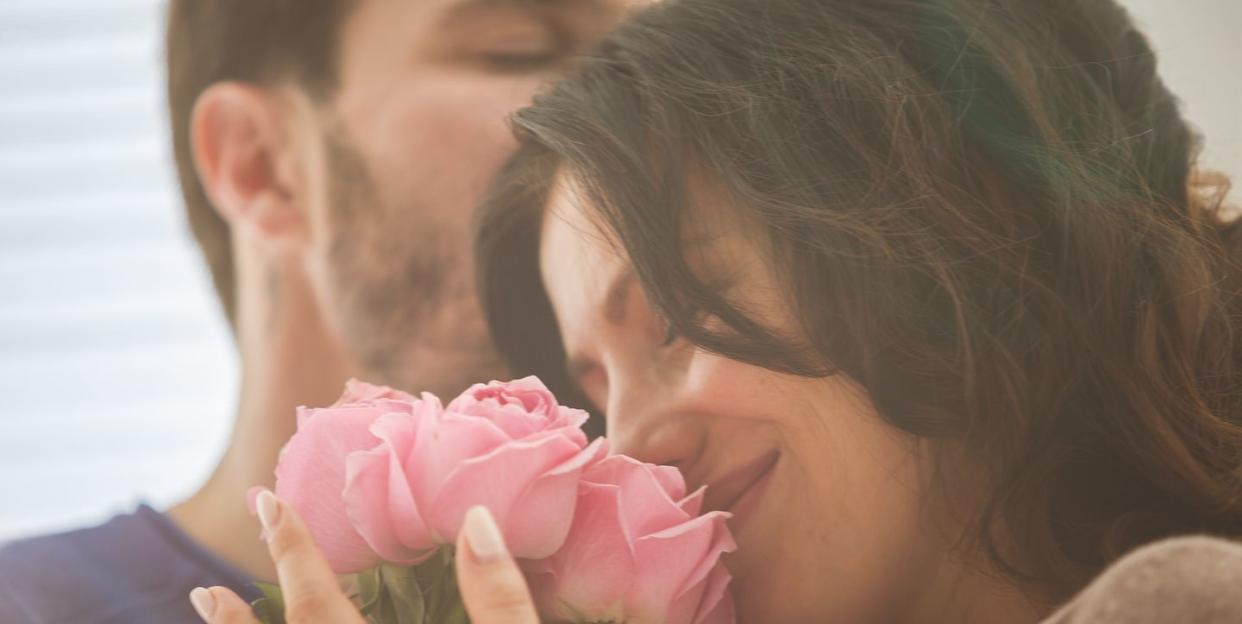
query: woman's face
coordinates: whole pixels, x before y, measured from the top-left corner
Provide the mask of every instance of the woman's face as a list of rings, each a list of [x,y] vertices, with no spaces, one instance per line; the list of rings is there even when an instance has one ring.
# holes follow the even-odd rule
[[[571,184],[559,183],[551,196],[543,225],[540,255],[542,275],[560,327],[572,373],[593,403],[605,413],[613,450],[645,461],[679,466],[692,489],[707,484],[707,507],[732,512],[730,524],[740,549],[728,558],[741,622],[890,621],[913,609],[943,551],[923,503],[927,470],[914,438],[884,423],[860,386],[844,376],[809,378],[788,375],[707,353],[673,335],[650,305],[628,259],[592,221],[593,212]],[[727,295],[751,314],[789,333],[796,326],[768,262],[736,232],[698,232],[703,248],[701,270],[730,276]],[[719,223],[719,219],[699,219],[700,223]]]

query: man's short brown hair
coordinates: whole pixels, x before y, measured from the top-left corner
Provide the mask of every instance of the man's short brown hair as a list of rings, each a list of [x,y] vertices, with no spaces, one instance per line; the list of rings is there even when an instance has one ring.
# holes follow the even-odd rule
[[[199,180],[193,159],[190,132],[191,113],[199,95],[214,83],[233,80],[265,85],[287,80],[300,85],[315,97],[331,92],[336,80],[336,50],[341,27],[353,0],[170,0],[167,28],[168,95],[174,152],[189,223],[207,261],[215,287],[229,322],[235,326],[235,281],[233,257],[229,228],[212,206]]]

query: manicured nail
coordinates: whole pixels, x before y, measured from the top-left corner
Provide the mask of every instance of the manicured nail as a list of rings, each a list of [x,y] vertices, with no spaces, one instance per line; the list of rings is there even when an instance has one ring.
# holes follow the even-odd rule
[[[508,554],[504,541],[498,526],[489,511],[484,506],[476,506],[469,509],[466,515],[464,525],[465,536],[472,552],[480,563],[492,563],[506,558]]]
[[[257,497],[257,503],[258,515],[263,528],[269,532],[275,530],[280,520],[280,503],[272,492],[268,490],[264,490]]]
[[[192,604],[199,616],[205,621],[210,622],[216,609],[216,601],[210,590],[202,587],[197,587],[190,592],[189,597]]]

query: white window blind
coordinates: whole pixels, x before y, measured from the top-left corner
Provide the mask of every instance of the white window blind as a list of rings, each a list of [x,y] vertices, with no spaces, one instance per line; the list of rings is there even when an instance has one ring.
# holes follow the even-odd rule
[[[158,505],[175,501],[205,477],[222,445],[231,419],[236,370],[229,334],[218,313],[207,276],[183,221],[167,136],[162,73],[163,2],[152,0],[0,0],[0,540],[102,519],[143,499]]]

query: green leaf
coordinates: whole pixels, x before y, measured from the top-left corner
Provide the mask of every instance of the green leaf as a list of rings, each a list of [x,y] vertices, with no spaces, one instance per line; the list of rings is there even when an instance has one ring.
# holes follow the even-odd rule
[[[450,607],[438,616],[440,617],[436,621],[437,624],[470,624],[470,620],[465,610],[463,603],[459,596],[454,600],[448,603]]]
[[[442,546],[430,557],[422,563],[407,570],[412,574],[421,590],[423,596],[426,616],[426,621],[430,624],[439,624],[441,620],[440,614],[450,606],[444,590],[446,581],[453,576],[451,546]]]
[[[435,624],[427,620],[426,606],[424,596],[413,569],[408,567],[386,565],[381,568],[381,577],[388,599],[392,602],[394,619],[389,624]]]
[[[250,603],[259,620],[265,624],[285,624],[284,615],[285,611],[282,591],[278,585],[261,582],[256,582],[255,585],[264,596]]]
[[[436,624],[455,624],[459,622],[468,623],[457,585],[455,571],[455,551],[451,545],[442,546],[437,555],[415,569],[424,591],[429,621]]]
[[[381,593],[380,569],[378,567],[356,574],[357,583],[359,590],[359,596],[361,604],[360,610],[363,616],[369,615],[374,610],[380,599]]]
[[[443,606],[437,621],[449,624],[464,623],[468,624],[469,620],[465,611],[458,584],[452,559],[450,559],[444,573],[438,593],[442,601]]]
[[[368,619],[372,624],[390,624],[397,621],[397,617],[395,612],[395,608],[386,591],[381,591],[373,610]]]
[[[455,554],[451,546],[443,546],[432,556],[417,566],[384,565],[356,576],[364,614],[372,624],[470,624],[461,599],[455,576]]]

